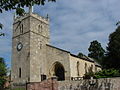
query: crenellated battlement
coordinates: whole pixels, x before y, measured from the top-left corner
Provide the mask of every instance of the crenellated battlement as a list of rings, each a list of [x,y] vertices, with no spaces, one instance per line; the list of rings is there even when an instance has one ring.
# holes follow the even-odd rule
[[[28,13],[24,13],[24,15],[20,16],[14,16],[14,23],[16,23],[23,20],[28,17],[30,17],[30,16],[35,18],[47,24],[49,23],[49,18],[47,16],[45,17],[39,15],[35,13],[30,13],[32,14]]]

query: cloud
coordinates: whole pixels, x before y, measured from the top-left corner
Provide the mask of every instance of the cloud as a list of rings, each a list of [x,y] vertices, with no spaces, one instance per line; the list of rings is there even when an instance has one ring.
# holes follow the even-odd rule
[[[118,12],[119,6],[118,2],[120,2],[119,0],[106,0],[108,1],[102,0],[75,0],[77,1],[71,0],[60,0],[56,3],[51,5],[51,4],[45,6],[45,8],[41,8],[41,11],[38,11],[37,10],[38,6],[36,9],[36,12],[42,13],[46,14],[47,11],[51,17],[51,40],[52,44],[61,48],[69,50],[73,53],[77,54],[78,52],[82,52],[86,54],[88,53],[87,48],[89,47],[89,43],[94,40],[97,40],[102,43],[103,47],[105,48],[107,44],[109,34],[114,31],[116,27],[115,25],[117,21],[118,21],[120,17],[120,13]],[[43,9],[45,11],[43,12],[42,12]],[[79,50],[81,51],[78,51]]]
[[[35,6],[34,8],[34,12],[40,14],[38,15],[46,16],[48,13],[50,17],[50,26],[51,40],[51,44],[55,46],[69,51],[75,54],[79,53],[77,52],[82,52],[87,55],[88,53],[87,49],[88,49],[90,42],[94,40],[98,40],[102,45],[105,48],[107,44],[109,34],[115,30],[116,26],[115,27],[116,22],[120,19],[120,11],[119,13],[120,4],[119,6],[120,1],[118,0],[57,0],[57,2],[55,3],[46,3],[46,5],[44,6]],[[8,36],[1,38],[0,36],[0,55],[7,57],[7,59],[10,59],[11,53],[11,48],[12,26],[13,18],[12,20],[13,15],[12,12],[6,12],[0,15],[0,21],[3,22],[5,31],[4,31],[7,35]]]
[[[12,12],[11,12],[7,11],[9,12],[5,12],[1,14],[0,15],[0,24],[1,22],[4,26],[3,25],[3,30],[0,30],[0,32],[6,33],[5,34],[4,38],[2,35],[0,38],[0,57],[3,57],[5,60],[8,66],[9,67],[10,67],[11,57],[11,53],[12,45],[11,47],[12,41],[12,27],[13,17],[12,19],[13,15]]]

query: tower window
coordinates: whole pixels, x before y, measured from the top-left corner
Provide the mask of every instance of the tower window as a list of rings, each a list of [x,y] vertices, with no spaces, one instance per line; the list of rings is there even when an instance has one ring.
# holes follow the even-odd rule
[[[19,78],[21,78],[21,68],[19,68]]]
[[[23,23],[22,25],[22,29],[21,33],[23,33]]]
[[[40,49],[42,49],[42,41],[40,41]]]
[[[41,33],[42,31],[42,25],[39,25],[38,28],[38,32]]]
[[[20,27],[20,34],[22,30],[21,27],[20,25]]]
[[[23,25],[24,24],[20,25],[20,33],[23,33]]]

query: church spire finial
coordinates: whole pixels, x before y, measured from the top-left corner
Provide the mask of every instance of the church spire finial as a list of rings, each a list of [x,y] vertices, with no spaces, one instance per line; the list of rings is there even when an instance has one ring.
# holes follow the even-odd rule
[[[32,14],[33,12],[33,6],[31,6],[33,5],[29,6],[29,14]]]
[[[14,13],[14,16],[13,18],[15,21],[16,17],[16,13]]]

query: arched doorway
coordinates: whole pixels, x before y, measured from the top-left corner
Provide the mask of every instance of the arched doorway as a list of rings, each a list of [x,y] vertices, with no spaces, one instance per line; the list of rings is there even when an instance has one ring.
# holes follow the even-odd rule
[[[65,80],[65,70],[63,66],[60,62],[56,62],[54,63],[53,63],[50,69],[49,73],[50,77],[55,76],[58,78],[58,81],[62,81]]]
[[[65,71],[63,66],[61,66],[63,65],[57,62],[55,65],[54,72],[56,73],[54,73],[56,77],[57,75],[58,81],[66,80],[65,79]]]

